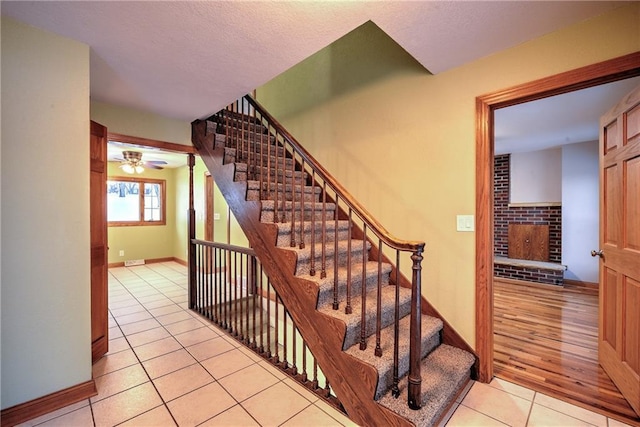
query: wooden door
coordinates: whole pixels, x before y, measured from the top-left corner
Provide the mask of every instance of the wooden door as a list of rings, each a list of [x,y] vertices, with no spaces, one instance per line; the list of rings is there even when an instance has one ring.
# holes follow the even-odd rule
[[[600,245],[601,243],[599,326],[599,362],[636,412],[640,415],[640,88],[639,86],[602,117],[600,123]]]
[[[91,120],[90,153],[90,219],[91,263],[91,321],[92,361],[96,361],[108,351],[108,273],[107,250],[107,212],[106,189],[107,165],[107,128]]]

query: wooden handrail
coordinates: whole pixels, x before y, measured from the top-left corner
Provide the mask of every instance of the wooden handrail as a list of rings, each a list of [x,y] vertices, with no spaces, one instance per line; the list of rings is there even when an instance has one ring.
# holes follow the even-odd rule
[[[245,98],[251,105],[277,129],[278,134],[283,136],[296,150],[301,157],[316,171],[316,173],[336,191],[344,201],[363,222],[367,223],[368,227],[391,248],[406,251],[423,251],[426,242],[404,240],[396,238],[377,221],[332,175],[303,147],[298,142],[261,104],[250,96],[246,94]]]
[[[192,244],[199,244],[204,246],[213,247],[221,249],[240,253],[248,255],[255,256],[255,251],[251,248],[244,247],[228,244],[198,239],[191,239]]]

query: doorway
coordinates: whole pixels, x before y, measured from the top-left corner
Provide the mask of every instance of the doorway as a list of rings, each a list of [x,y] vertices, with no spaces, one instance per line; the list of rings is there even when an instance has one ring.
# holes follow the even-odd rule
[[[489,382],[493,376],[493,352],[494,348],[493,335],[493,319],[494,315],[493,298],[493,204],[494,111],[505,107],[569,92],[640,75],[640,53],[635,53],[532,82],[477,98],[476,106],[477,138],[476,162],[477,168],[476,191],[476,321],[476,348],[479,358],[479,379],[484,382]]]

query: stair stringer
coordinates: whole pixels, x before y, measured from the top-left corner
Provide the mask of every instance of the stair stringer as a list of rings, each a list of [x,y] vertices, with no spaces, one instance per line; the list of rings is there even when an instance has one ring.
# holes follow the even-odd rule
[[[192,124],[192,142],[212,176],[261,263],[313,355],[317,360],[335,393],[351,419],[360,425],[375,426],[412,426],[411,422],[377,403],[374,397],[379,374],[374,367],[351,356],[342,351],[346,328],[344,322],[316,311],[318,288],[316,283],[295,277],[296,256],[293,252],[276,246],[277,225],[260,223],[261,201],[246,201],[247,183],[234,181],[235,168],[233,164],[223,164],[224,148],[214,148],[214,133],[207,134],[207,123],[196,119]]]

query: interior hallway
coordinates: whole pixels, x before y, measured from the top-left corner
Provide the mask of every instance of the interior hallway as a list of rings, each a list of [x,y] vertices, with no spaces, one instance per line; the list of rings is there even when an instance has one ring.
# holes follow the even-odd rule
[[[197,314],[187,309],[187,269],[174,261],[133,267],[112,268],[109,272],[109,294],[110,352],[93,366],[93,372],[99,395],[27,422],[23,426],[173,426],[329,426],[354,425],[350,420]],[[490,385],[476,383],[453,409],[447,426],[589,426],[618,427],[624,425],[606,417],[502,380],[495,379]]]

